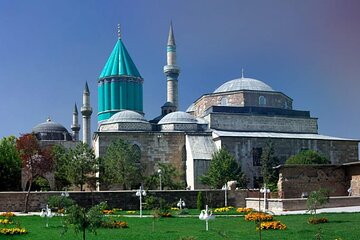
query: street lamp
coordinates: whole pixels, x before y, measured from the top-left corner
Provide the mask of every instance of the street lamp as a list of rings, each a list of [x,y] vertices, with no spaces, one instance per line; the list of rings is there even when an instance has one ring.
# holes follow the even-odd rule
[[[162,177],[161,179],[162,175],[162,170],[161,169],[157,169],[159,170],[157,171],[159,175],[160,187],[160,192],[162,189]]]
[[[181,209],[186,206],[185,203],[185,201],[180,198],[180,199],[177,204],[177,206]]]
[[[225,184],[222,188],[222,190],[226,191],[225,192],[225,202],[224,200],[225,204],[225,208],[227,205],[227,192],[228,186],[227,188],[227,183],[225,183]]]
[[[264,212],[265,212],[267,208],[266,204],[267,198],[267,194],[270,193],[270,189],[266,188],[266,184],[264,184],[264,187],[260,189],[260,192],[264,194]]]
[[[48,224],[48,218],[52,218],[54,214],[52,213],[50,208],[49,208],[47,204],[45,210],[44,208],[41,210],[40,217],[46,217],[46,227],[50,226]]]
[[[146,196],[146,191],[142,189],[142,187],[141,185],[138,191],[137,189],[136,196],[140,197],[139,198],[140,202],[140,217],[142,217],[142,196]]]

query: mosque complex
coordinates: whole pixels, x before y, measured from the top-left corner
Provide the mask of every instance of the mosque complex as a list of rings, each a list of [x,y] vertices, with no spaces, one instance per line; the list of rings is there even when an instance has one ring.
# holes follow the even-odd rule
[[[309,111],[297,110],[293,109],[293,100],[285,94],[275,90],[262,81],[244,76],[225,82],[213,92],[204,94],[193,101],[186,111],[179,111],[179,94],[178,89],[180,69],[176,61],[176,44],[172,25],[170,25],[167,46],[167,63],[163,69],[167,82],[167,100],[161,107],[161,114],[153,120],[144,119],[143,98],[143,79],[124,44],[119,29],[117,41],[97,81],[98,87],[98,109],[97,113],[98,125],[96,132],[91,133],[90,121],[93,110],[90,103],[90,93],[87,82],[83,93],[83,104],[80,110],[82,117],[82,141],[92,146],[97,157],[103,156],[111,142],[118,138],[122,138],[134,146],[140,154],[140,161],[144,168],[144,175],[150,175],[157,171],[159,163],[171,164],[184,176],[189,189],[200,189],[206,187],[201,184],[198,177],[205,174],[210,164],[213,153],[222,148],[228,149],[238,162],[249,181],[248,187],[256,187],[261,178],[261,155],[269,139],[273,142],[275,153],[282,165],[291,156],[308,149],[315,150],[323,154],[334,164],[339,164],[358,161],[358,140],[328,136],[319,134],[317,118],[311,116]],[[42,144],[61,144],[67,147],[73,147],[79,140],[80,128],[76,104],[73,113],[72,134],[65,127],[50,120],[39,124],[32,129]]]

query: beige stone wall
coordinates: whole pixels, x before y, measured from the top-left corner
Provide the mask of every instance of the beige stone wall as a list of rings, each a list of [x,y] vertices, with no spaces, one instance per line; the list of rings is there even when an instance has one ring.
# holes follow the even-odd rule
[[[236,91],[232,92],[216,93],[204,95],[194,103],[194,116],[199,117],[203,117],[205,110],[212,106],[219,106],[223,105],[221,102],[223,98],[227,98],[227,102],[226,106],[238,106],[240,107],[247,106],[280,108],[287,109],[292,109],[292,99],[288,97],[282,93],[278,92],[272,92],[250,91]],[[259,105],[259,96],[264,96],[266,100],[266,105]]]
[[[303,118],[279,117],[251,115],[236,114],[222,113],[211,113],[207,119],[209,119],[209,127],[213,129],[221,130],[238,131],[268,131],[273,132],[308,133],[318,133],[317,118]]]
[[[299,198],[303,192],[309,193],[320,189],[325,189],[329,191],[330,196],[346,196],[349,185],[348,179],[345,173],[345,169],[341,166],[333,165],[292,165],[290,166],[282,166],[279,170],[279,180],[278,184],[279,196],[281,198]]]
[[[352,196],[360,196],[360,163],[358,160],[357,162],[351,163],[347,165],[344,166],[346,170],[346,173],[348,177],[350,180],[350,184],[352,191]]]
[[[318,151],[326,156],[330,160],[332,164],[337,164],[358,161],[358,143],[350,141],[339,141],[319,140],[297,139],[273,138],[272,140],[274,144],[275,154],[280,159],[280,164],[284,164],[289,157],[296,154],[305,149],[309,149]],[[266,144],[269,139],[265,138],[244,138],[222,137],[216,140],[216,144],[220,144],[222,148],[227,148],[235,157],[239,162],[249,181],[249,187],[254,187],[254,177],[260,177],[260,166],[253,166],[253,148],[265,148]]]
[[[99,132],[95,134],[95,152],[97,157],[105,155],[107,147],[115,140],[120,137],[133,144],[137,144],[141,150],[141,162],[143,166],[145,166],[144,172],[145,176],[153,174],[157,169],[157,163],[169,163],[176,167],[181,174],[185,174],[185,161],[183,161],[182,156],[185,146],[185,132],[132,132],[129,131],[125,132]]]

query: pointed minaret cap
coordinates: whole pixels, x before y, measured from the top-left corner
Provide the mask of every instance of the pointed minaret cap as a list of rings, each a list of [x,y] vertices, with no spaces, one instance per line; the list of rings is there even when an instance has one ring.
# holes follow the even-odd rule
[[[86,80],[86,82],[85,87],[83,93],[89,94],[90,93],[89,90],[88,84]]]
[[[74,114],[78,114],[77,104],[75,103],[73,112]]]
[[[175,45],[175,40],[174,36],[173,31],[172,21],[171,20],[169,33],[168,37],[168,41],[167,45],[170,46],[175,46],[176,44]]]

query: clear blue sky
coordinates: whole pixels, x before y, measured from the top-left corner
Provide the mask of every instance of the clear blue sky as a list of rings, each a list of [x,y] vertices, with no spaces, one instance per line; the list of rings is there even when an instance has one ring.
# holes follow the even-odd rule
[[[166,43],[170,20],[173,21],[178,53],[178,64],[182,70],[179,79],[179,97],[181,110],[185,110],[192,102],[203,94],[212,92],[224,82],[239,77],[244,67],[246,76],[262,80],[276,90],[283,92],[294,99],[294,108],[300,110],[310,110],[312,117],[319,117],[319,132],[328,135],[360,139],[360,91],[360,1],[308,0],[304,1],[286,0],[277,1],[207,0],[178,1],[164,0],[126,0],[106,1],[84,0],[40,1],[0,0],[0,61],[1,101],[0,110],[1,122],[0,137],[30,132],[33,126],[46,120],[47,116],[69,128],[74,101],[80,106],[84,82],[88,81],[91,93],[91,102],[94,109],[92,128],[96,130],[97,96],[97,79],[116,41],[117,24],[121,22],[123,41],[144,79],[144,111],[148,120],[160,114],[160,106],[166,101],[166,79],[161,70],[166,62]]]

